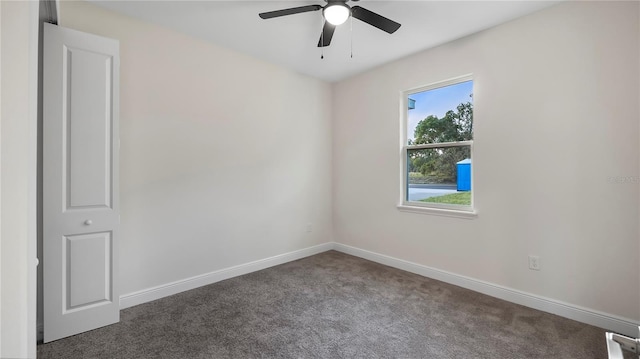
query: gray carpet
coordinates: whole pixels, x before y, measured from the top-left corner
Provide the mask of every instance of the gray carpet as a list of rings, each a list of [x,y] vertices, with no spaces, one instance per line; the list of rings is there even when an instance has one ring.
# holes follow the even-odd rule
[[[507,302],[458,287],[337,252],[332,251],[228,280],[121,311],[121,323],[38,346],[38,358],[185,358],[420,358],[607,358],[604,331],[598,328]]]

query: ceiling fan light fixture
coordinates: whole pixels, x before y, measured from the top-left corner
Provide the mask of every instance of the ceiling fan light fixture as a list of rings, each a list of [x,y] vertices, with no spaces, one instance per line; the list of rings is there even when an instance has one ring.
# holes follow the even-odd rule
[[[323,9],[323,15],[327,22],[335,26],[343,24],[348,18],[350,14],[350,9],[346,4],[342,3],[336,4],[330,4]]]

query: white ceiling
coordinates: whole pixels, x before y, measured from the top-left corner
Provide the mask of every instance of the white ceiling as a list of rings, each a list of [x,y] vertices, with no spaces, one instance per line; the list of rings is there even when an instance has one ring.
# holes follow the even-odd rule
[[[99,1],[93,0],[97,5],[137,18],[171,28],[178,31],[252,56],[270,62],[282,65],[298,72],[332,82],[338,81],[416,52],[436,46],[497,25],[553,5],[559,1],[387,1],[367,0],[347,3],[352,6],[356,4],[403,24],[396,33],[390,35],[358,20],[353,19],[353,58],[350,57],[350,20],[336,29],[331,45],[324,49],[324,59],[320,59],[321,51],[317,46],[322,26],[321,11],[311,12],[265,20],[259,18],[257,13],[312,4],[324,4],[324,0],[254,1]]]

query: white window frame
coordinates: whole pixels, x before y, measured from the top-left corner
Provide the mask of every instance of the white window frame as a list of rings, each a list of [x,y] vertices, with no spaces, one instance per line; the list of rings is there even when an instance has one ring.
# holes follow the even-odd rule
[[[401,170],[400,177],[400,200],[397,208],[402,211],[408,212],[440,215],[463,218],[477,218],[477,212],[475,208],[474,197],[475,190],[474,179],[474,165],[471,166],[471,205],[467,206],[413,201],[407,201],[408,182],[407,161],[408,150],[452,147],[469,146],[472,160],[474,159],[473,140],[467,141],[423,144],[417,145],[408,145],[408,138],[407,134],[408,126],[408,97],[414,94],[474,80],[472,74],[462,76],[438,82],[401,92],[400,105],[400,120],[401,124],[400,143],[400,166]]]

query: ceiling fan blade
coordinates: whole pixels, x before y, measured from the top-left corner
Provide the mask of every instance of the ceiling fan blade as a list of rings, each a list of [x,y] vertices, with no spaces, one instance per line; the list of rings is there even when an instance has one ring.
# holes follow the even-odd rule
[[[306,12],[312,11],[316,11],[322,9],[322,6],[318,5],[308,5],[304,6],[279,10],[269,12],[259,13],[259,17],[263,19],[268,19],[276,17],[291,15]]]
[[[329,22],[325,21],[321,35],[318,43],[318,47],[325,47],[330,45],[336,26],[329,23]]]
[[[351,9],[351,14],[353,17],[371,25],[384,31],[391,34],[398,30],[400,28],[401,24],[398,23],[378,14],[366,9],[359,6],[353,6]]]

